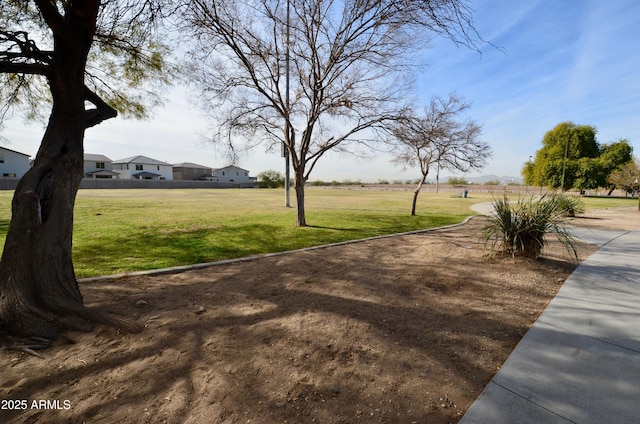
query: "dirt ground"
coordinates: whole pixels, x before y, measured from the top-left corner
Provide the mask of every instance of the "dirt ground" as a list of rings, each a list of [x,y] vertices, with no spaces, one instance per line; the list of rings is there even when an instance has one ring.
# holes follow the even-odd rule
[[[484,218],[474,218],[464,225],[418,234],[393,237],[262,258],[173,274],[137,276],[80,284],[86,304],[126,316],[146,325],[140,334],[121,334],[108,327],[99,327],[90,333],[73,333],[41,353],[44,359],[3,348],[0,352],[0,423],[457,423],[576,266],[554,242],[539,261],[505,259],[486,261],[478,237]],[[572,225],[629,230],[640,228],[640,213],[632,209],[603,210],[572,220]],[[580,244],[581,259],[596,251],[594,246]]]

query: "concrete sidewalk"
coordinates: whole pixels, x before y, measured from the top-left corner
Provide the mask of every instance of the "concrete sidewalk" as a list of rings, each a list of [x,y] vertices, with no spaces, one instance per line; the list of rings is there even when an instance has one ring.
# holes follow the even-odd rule
[[[548,307],[525,335],[507,361],[461,420],[462,424],[483,423],[510,424],[571,423],[616,424],[640,422],[640,230],[632,232],[572,229],[575,235],[583,240],[601,245],[601,249],[584,261],[571,275]]]

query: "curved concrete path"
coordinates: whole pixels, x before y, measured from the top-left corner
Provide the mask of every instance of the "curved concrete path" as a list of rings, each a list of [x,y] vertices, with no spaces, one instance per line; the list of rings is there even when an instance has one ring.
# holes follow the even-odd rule
[[[547,308],[523,338],[503,366],[461,420],[461,424],[489,423],[502,424],[576,423],[581,424],[630,424],[640,422],[640,230],[630,232],[581,229],[571,229],[576,236],[586,241],[598,244],[602,247],[581,264],[570,276]],[[478,212],[487,214],[486,207],[479,206]]]

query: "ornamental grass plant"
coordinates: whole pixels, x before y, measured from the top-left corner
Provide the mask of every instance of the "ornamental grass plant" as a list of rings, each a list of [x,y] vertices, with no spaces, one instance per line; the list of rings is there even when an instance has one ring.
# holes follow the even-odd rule
[[[565,225],[566,208],[561,194],[546,194],[537,199],[531,198],[519,198],[516,202],[512,202],[505,196],[501,199],[494,199],[492,203],[494,211],[489,217],[489,222],[483,229],[482,236],[484,240],[486,255],[490,257],[501,255],[521,256],[532,259],[538,259],[547,243],[546,236],[553,235],[557,238],[565,249],[574,258],[578,258],[574,239]]]
[[[581,198],[577,195],[565,194],[555,194],[561,213],[565,215],[565,216],[574,217],[578,214],[581,214],[585,212],[585,205]]]

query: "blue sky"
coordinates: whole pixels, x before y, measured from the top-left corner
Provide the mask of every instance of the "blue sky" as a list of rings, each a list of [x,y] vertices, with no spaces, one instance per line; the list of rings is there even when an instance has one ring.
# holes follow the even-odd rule
[[[483,125],[483,137],[494,149],[494,157],[483,173],[502,175],[519,175],[522,166],[540,147],[544,133],[563,121],[596,126],[600,143],[608,143],[625,137],[634,145],[636,155],[640,155],[640,53],[636,39],[640,40],[640,3],[632,1],[578,1],[572,0],[519,2],[496,0],[474,2],[476,24],[482,36],[500,48],[484,47],[481,55],[462,48],[448,50],[446,42],[438,42],[429,54],[433,65],[420,77],[420,93],[456,91],[473,104],[469,115]]]
[[[435,40],[425,54],[429,66],[416,73],[416,97],[426,104],[432,95],[446,96],[453,91],[472,104],[468,115],[483,126],[482,138],[491,145],[494,155],[485,169],[467,176],[491,175],[519,177],[522,166],[540,147],[544,133],[563,121],[596,126],[600,143],[608,143],[625,137],[632,143],[636,157],[640,155],[640,50],[637,43],[640,38],[640,3],[635,0],[556,0],[517,2],[510,0],[476,0],[471,2],[476,26],[483,38],[497,46],[483,45],[480,53],[463,47],[457,47],[447,40]],[[183,90],[177,87],[171,93],[169,102],[148,121],[110,120],[86,132],[85,152],[105,154],[113,160],[141,154],[172,163],[193,162],[213,167],[226,166],[226,158],[204,142],[201,135],[207,126],[198,112],[187,100]],[[317,165],[311,180],[360,180],[367,181],[417,178],[417,171],[405,171],[391,164],[389,156],[380,156],[373,160],[365,160],[329,154]],[[36,154],[43,127],[37,123],[26,126],[17,118],[6,123],[2,135],[12,143],[1,142],[6,147],[32,155]],[[242,158],[239,165],[251,171],[252,175],[268,169],[283,170],[284,162],[277,152],[267,153],[259,149]]]

